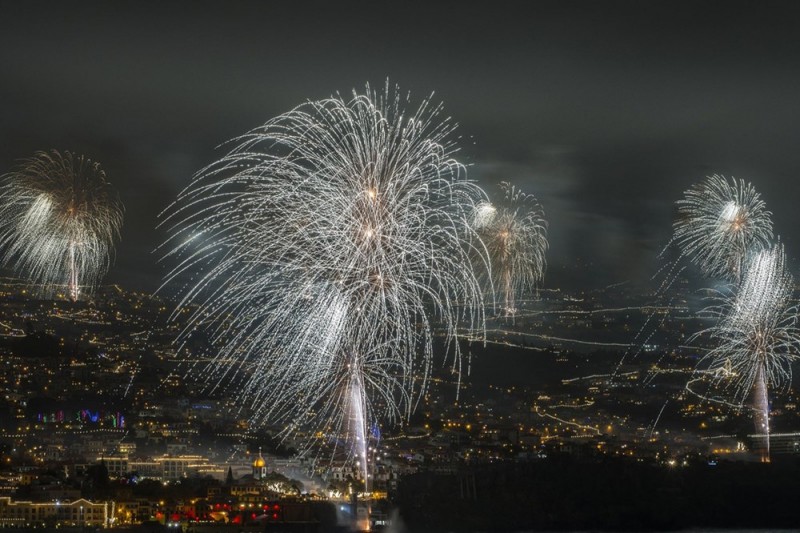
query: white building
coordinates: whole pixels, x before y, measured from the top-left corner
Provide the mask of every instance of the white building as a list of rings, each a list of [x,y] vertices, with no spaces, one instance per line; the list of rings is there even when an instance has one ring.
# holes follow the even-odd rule
[[[0,497],[0,527],[26,527],[30,528],[48,523],[58,526],[87,526],[104,527],[108,526],[113,504],[108,502],[96,503],[84,499],[80,499],[70,502],[54,502],[36,503],[28,501],[12,501],[10,497]]]

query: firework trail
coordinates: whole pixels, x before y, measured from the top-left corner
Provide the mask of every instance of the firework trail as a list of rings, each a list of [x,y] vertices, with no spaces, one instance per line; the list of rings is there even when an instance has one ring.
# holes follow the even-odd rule
[[[11,267],[20,275],[38,285],[42,295],[49,296],[66,287],[72,301],[79,300],[81,293],[91,293],[108,270],[113,257],[114,245],[119,238],[123,217],[123,207],[100,165],[83,156],[53,150],[48,152],[38,152],[32,157],[23,161],[15,170],[4,176],[0,193],[0,247],[5,249],[4,264]]]
[[[525,194],[506,182],[500,184],[503,195],[502,199],[495,203],[482,203],[477,206],[473,218],[473,223],[488,251],[491,262],[491,270],[488,275],[491,285],[502,293],[504,311],[507,317],[516,314],[516,297],[524,291],[533,291],[543,279],[546,267],[547,233],[547,225],[542,208],[534,196]]]
[[[767,435],[769,431],[768,390],[785,387],[791,383],[791,365],[798,357],[800,346],[800,331],[797,326],[797,308],[792,304],[793,278],[786,270],[783,246],[776,244],[753,255],[744,269],[741,285],[733,293],[718,296],[719,303],[706,311],[719,321],[706,332],[719,344],[705,356],[703,361],[716,382],[724,384],[724,388],[731,388],[735,403],[742,406],[750,396],[753,405],[757,432]]]
[[[686,191],[683,199],[678,201],[678,218],[674,225],[674,241],[681,249],[683,254],[697,264],[706,276],[736,282],[740,281],[743,264],[748,254],[769,246],[773,236],[771,216],[759,194],[752,185],[743,180],[729,179],[719,175],[714,175]]]
[[[648,438],[652,438],[655,430],[659,421],[666,407],[670,400],[666,400],[659,411],[650,429],[649,435]]]
[[[312,428],[319,439],[334,440],[340,435],[356,433],[348,444],[355,455],[362,453],[367,429],[379,420],[395,422],[408,416],[424,393],[432,363],[434,324],[440,324],[455,370],[460,370],[458,339],[462,331],[484,331],[483,301],[480,285],[469,259],[484,249],[469,222],[476,205],[486,199],[479,187],[465,179],[464,167],[453,158],[456,147],[450,139],[454,127],[428,99],[412,114],[404,110],[405,99],[387,85],[383,92],[368,90],[345,101],[340,95],[302,105],[231,141],[231,153],[199,172],[165,215],[172,232],[166,256],[177,263],[166,282],[188,279],[180,306],[195,305],[187,332],[203,327],[222,348],[205,373],[211,385],[238,378],[245,380],[238,396],[242,406],[253,409],[255,423],[285,423],[288,431]],[[347,432],[348,418],[362,418],[355,432]]]
[[[367,425],[369,417],[367,410],[367,400],[362,379],[363,373],[357,361],[352,361],[349,365],[349,378],[346,389],[345,410],[349,417],[346,440],[354,443],[358,462],[365,485],[365,491],[369,491],[368,448],[368,438]]]

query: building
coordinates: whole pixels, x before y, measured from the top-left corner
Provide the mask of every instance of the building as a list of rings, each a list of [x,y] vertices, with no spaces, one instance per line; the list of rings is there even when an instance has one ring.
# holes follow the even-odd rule
[[[102,456],[97,458],[97,463],[105,463],[109,476],[112,478],[122,477],[129,472],[128,457],[126,456]]]
[[[196,476],[204,477],[209,476],[222,481],[228,469],[212,464],[206,457],[198,455],[179,455],[175,456],[165,455],[149,461],[128,461],[127,468],[129,472],[136,472],[140,477],[168,481],[173,481]]]
[[[45,524],[59,526],[87,526],[104,527],[108,526],[113,504],[108,502],[96,503],[83,499],[79,499],[71,502],[54,502],[38,503],[27,501],[12,501],[10,497],[0,497],[0,527],[32,527]]]

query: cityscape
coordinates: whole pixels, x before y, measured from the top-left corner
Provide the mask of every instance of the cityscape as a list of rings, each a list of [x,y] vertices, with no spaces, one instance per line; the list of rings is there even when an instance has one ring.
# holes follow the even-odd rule
[[[296,456],[304,435],[276,438],[282,427],[250,426],[250,413],[240,409],[225,390],[209,392],[185,369],[192,361],[180,356],[172,341],[183,325],[168,320],[173,304],[162,297],[101,286],[91,303],[32,299],[25,285],[7,277],[2,284],[2,353],[5,369],[2,378],[2,525],[122,526],[158,521],[186,528],[219,522],[261,528],[270,520],[326,521],[330,525],[354,521],[353,496],[365,498],[359,468],[344,456]],[[746,411],[731,410],[690,393],[685,386],[695,372],[698,347],[677,347],[697,320],[687,302],[692,292],[685,284],[656,299],[624,285],[571,295],[559,290],[542,291],[536,300],[526,301],[513,324],[499,316],[485,342],[471,342],[472,372],[460,385],[448,369],[437,371],[424,403],[406,424],[383,429],[370,456],[371,499],[381,504],[372,510],[372,526],[399,520],[396,508],[403,482],[425,476],[458,480],[467,473],[497,464],[537,465],[559,460],[592,461],[611,457],[666,469],[717,468],[734,462],[759,463],[762,444]],[[796,392],[792,389],[771,401],[771,460],[777,465],[794,465],[800,449],[800,424]],[[653,311],[666,317],[652,344],[624,346]],[[494,370],[499,361],[525,370],[524,376],[508,376]],[[326,516],[320,502],[334,502],[338,511]]]
[[[787,4],[638,2],[617,0],[604,5],[578,1],[460,5],[270,4],[255,1],[108,5],[99,2],[0,4],[0,62],[9,82],[1,85],[0,215],[0,529],[58,531],[310,532],[795,530],[800,524],[800,393],[794,376],[800,359],[796,158],[790,144],[800,132],[794,117],[800,50],[791,33],[800,11]]]

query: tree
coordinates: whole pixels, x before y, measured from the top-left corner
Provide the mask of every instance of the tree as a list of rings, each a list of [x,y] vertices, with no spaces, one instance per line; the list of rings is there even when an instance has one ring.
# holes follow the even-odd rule
[[[90,499],[99,500],[106,500],[111,498],[111,487],[108,469],[102,458],[100,463],[95,465],[90,466],[87,470],[86,476],[82,490],[84,496]]]

